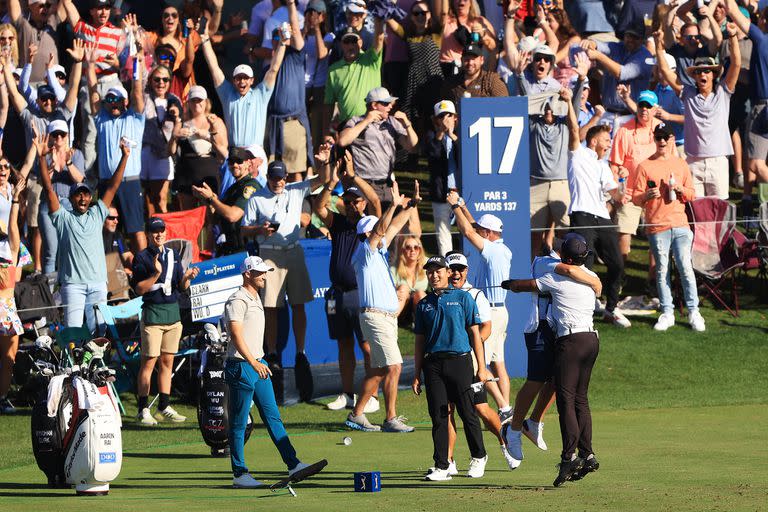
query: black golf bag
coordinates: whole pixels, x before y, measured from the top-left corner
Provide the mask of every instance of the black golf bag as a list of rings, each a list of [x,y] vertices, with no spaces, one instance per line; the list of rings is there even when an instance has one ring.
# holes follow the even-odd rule
[[[203,438],[206,444],[211,447],[211,455],[216,456],[229,456],[228,440],[229,424],[229,416],[228,405],[229,391],[224,374],[227,341],[222,339],[214,326],[210,324],[206,324],[204,332],[200,335],[202,352],[200,369],[198,373],[200,377],[200,390],[198,400],[197,414],[199,427]],[[253,417],[249,414],[245,435],[245,441],[247,442],[253,429]]]

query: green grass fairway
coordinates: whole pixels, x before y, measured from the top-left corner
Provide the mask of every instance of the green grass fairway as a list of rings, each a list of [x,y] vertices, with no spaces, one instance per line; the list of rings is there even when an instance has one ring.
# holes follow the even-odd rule
[[[73,491],[44,489],[43,476],[34,465],[0,471],[0,502],[3,510],[79,510],[97,504],[105,510],[182,510],[186,512],[216,510],[345,510],[356,509],[403,510],[462,510],[470,506],[475,510],[760,510],[768,493],[768,446],[764,435],[768,412],[764,406],[744,406],[599,412],[595,414],[595,442],[602,468],[582,481],[556,489],[551,487],[560,443],[552,415],[547,433],[550,452],[541,452],[525,441],[526,460],[514,473],[506,469],[493,437],[485,435],[490,458],[485,478],[475,480],[460,476],[447,483],[427,483],[420,478],[431,462],[430,426],[422,423],[415,434],[352,433],[352,446],[342,445],[343,432],[306,432],[292,437],[303,460],[329,459],[329,465],[323,473],[295,486],[299,498],[263,490],[232,490],[228,459],[210,459],[207,448],[200,441],[144,450],[137,446],[125,454],[122,473],[107,498],[76,498]],[[261,431],[247,446],[247,458],[256,477],[272,484],[283,472],[274,448]],[[381,470],[383,492],[375,494],[353,493],[352,471]],[[457,457],[460,470],[467,470],[467,447],[460,442]],[[324,422],[334,417],[334,413],[317,410],[317,420]]]

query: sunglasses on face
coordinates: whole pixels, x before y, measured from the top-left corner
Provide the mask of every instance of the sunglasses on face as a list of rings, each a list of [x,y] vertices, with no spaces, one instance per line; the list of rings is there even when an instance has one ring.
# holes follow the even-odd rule
[[[114,105],[117,104],[122,103],[122,99],[118,97],[114,96],[109,96],[105,98],[104,102],[110,104]]]
[[[698,41],[700,38],[700,36],[698,35],[687,35],[683,38],[687,41]]]
[[[638,105],[638,108],[650,109],[654,107],[653,106],[649,104],[644,102],[640,102]]]
[[[163,19],[177,19],[179,15],[178,14],[177,12],[164,12],[162,15]]]
[[[662,135],[656,135],[658,136],[654,136],[655,141],[659,142],[662,141],[666,141],[667,139],[667,137]]]
[[[448,268],[451,272],[455,272],[462,273],[467,270],[467,267],[461,266],[452,266]]]
[[[57,98],[50,96],[39,97],[40,102],[55,102]]]
[[[233,77],[234,82],[235,81],[246,81],[251,79],[251,77],[249,77],[246,75],[240,75]]]
[[[404,250],[409,251],[421,250],[421,247],[417,245],[413,245],[407,246],[409,245],[405,246],[404,245]]]
[[[347,198],[343,199],[344,204],[348,205],[357,204],[357,203],[362,201],[362,199],[360,198],[354,197],[356,198]]]
[[[116,221],[118,220],[118,216],[108,216],[107,215],[106,220],[112,221]]]
[[[67,137],[68,134],[66,132],[62,132],[58,131],[57,132],[53,132],[50,136],[55,139],[56,138],[63,138]]]
[[[442,119],[443,118],[449,117],[453,117],[455,115],[449,112],[444,112],[446,113],[441,113],[438,117]]]
[[[542,54],[541,54],[534,55],[533,60],[535,62],[537,62],[543,60],[548,62],[549,60],[550,62],[550,56],[549,56]]]
[[[412,16],[417,17],[421,17],[426,16],[429,11],[423,10],[416,10],[411,12]]]
[[[708,74],[714,72],[710,69],[696,69],[695,71],[694,69],[694,74]]]
[[[159,54],[157,57],[159,61],[163,61],[166,60],[172,62],[176,61],[175,60],[175,56],[174,56],[170,54]]]
[[[228,160],[227,161],[230,166],[241,165],[244,163],[244,160],[236,158],[228,158]]]
[[[4,163],[0,163],[0,169],[6,170],[11,168],[11,165],[7,162],[2,162]]]
[[[56,72],[58,73],[55,73],[56,78],[62,80],[66,80],[66,74],[60,72]]]
[[[268,180],[274,182],[278,182],[287,180],[285,176],[277,176],[271,175],[273,176],[268,176]]]
[[[166,83],[170,82],[170,78],[168,77],[153,77],[153,82],[156,83]]]

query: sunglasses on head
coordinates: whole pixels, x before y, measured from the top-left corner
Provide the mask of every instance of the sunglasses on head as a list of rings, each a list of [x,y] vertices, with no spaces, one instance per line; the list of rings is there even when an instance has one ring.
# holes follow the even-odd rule
[[[153,77],[153,82],[156,83],[166,83],[170,82],[170,78],[168,77]]]

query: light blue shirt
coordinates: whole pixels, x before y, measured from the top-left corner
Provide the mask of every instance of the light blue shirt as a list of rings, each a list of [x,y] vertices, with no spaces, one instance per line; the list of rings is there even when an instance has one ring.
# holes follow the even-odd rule
[[[230,146],[241,147],[246,147],[256,144],[262,145],[264,139],[265,127],[267,116],[267,109],[273,89],[262,82],[241,96],[230,81],[224,81],[216,90],[222,104],[225,124],[229,135]]]
[[[610,58],[621,66],[619,79],[608,73],[604,73],[602,89],[603,106],[609,111],[620,112],[628,112],[628,108],[616,91],[618,85],[623,84],[631,86],[631,97],[636,103],[640,92],[649,88],[652,66],[645,61],[653,57],[644,46],[640,46],[635,52],[630,53],[622,42],[597,42],[597,50]]]
[[[109,180],[115,172],[122,157],[122,152],[120,148],[120,138],[125,137],[136,143],[136,147],[131,148],[124,174],[124,180],[133,177],[139,177],[141,170],[141,163],[142,143],[145,120],[144,114],[136,112],[133,108],[129,108],[120,116],[114,117],[102,108],[94,117],[95,124],[97,129],[97,139],[99,174],[100,180]]]
[[[398,311],[398,302],[396,290],[389,269],[386,247],[386,242],[383,238],[380,248],[374,249],[366,242],[359,244],[352,256],[351,261],[355,271],[359,294],[359,302],[360,308],[374,308],[394,313]]]
[[[482,251],[473,250],[470,254],[468,279],[485,292],[489,302],[493,305],[505,302],[507,291],[499,287],[502,281],[509,279],[510,275],[512,256],[511,250],[500,239],[493,242],[484,239]]]
[[[258,236],[257,240],[259,244],[265,243],[277,245],[286,245],[297,242],[299,238],[301,214],[304,198],[310,193],[311,180],[304,181],[287,184],[283,192],[279,194],[275,194],[267,187],[261,189],[251,196],[246,207],[243,218],[242,225],[246,226],[261,225],[268,220],[271,224],[280,223],[279,229],[270,237]]]
[[[108,214],[108,209],[102,200],[98,200],[97,204],[91,207],[83,214],[73,212],[61,207],[49,215],[56,230],[58,241],[58,278],[60,284],[72,284],[103,283],[107,281],[107,274],[103,243],[101,234],[104,221]]]

